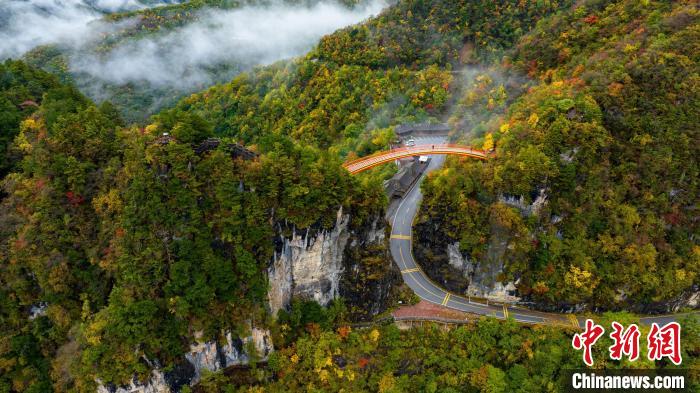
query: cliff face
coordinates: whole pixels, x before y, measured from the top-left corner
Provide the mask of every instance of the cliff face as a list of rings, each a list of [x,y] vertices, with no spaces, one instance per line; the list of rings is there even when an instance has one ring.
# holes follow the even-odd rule
[[[503,282],[505,265],[511,256],[509,250],[513,249],[513,234],[496,222],[486,221],[479,224],[481,226],[490,225],[490,234],[487,247],[478,260],[470,259],[470,255],[461,252],[458,240],[449,235],[451,226],[444,216],[430,212],[423,212],[422,216],[428,216],[414,227],[414,231],[417,241],[414,245],[414,252],[419,263],[430,278],[451,291],[470,296],[479,297],[501,302],[517,302],[521,300],[517,293],[516,282]],[[497,199],[499,203],[519,210],[520,215],[524,217],[537,216],[548,203],[548,195],[543,188],[529,205],[523,196],[500,195]]]
[[[103,385],[98,381],[97,393],[174,393],[179,392],[183,386],[191,386],[198,383],[204,371],[217,371],[234,365],[247,364],[253,355],[248,351],[252,349],[256,352],[255,357],[262,360],[266,359],[273,349],[272,341],[269,331],[256,328],[253,328],[250,336],[241,338],[233,336],[231,332],[225,333],[225,342],[210,341],[204,342],[197,342],[190,345],[190,350],[181,361],[165,373],[158,363],[145,360],[152,368],[151,377],[145,381],[139,381],[135,378],[126,386]]]
[[[297,297],[316,301],[320,304],[325,306],[334,298],[338,296],[340,276],[343,270],[343,253],[350,236],[348,225],[350,218],[349,214],[343,214],[342,208],[338,210],[335,226],[329,231],[323,230],[314,234],[311,229],[299,233],[293,228],[291,239],[280,236],[281,250],[275,253],[272,263],[268,271],[270,286],[268,298],[271,311],[276,314],[278,310],[288,307],[292,297]]]
[[[388,244],[387,227],[383,218],[376,217],[371,225],[353,234],[344,255],[344,272],[341,277],[340,286],[340,295],[345,299],[349,308],[351,319],[358,321],[365,321],[386,310],[395,300],[395,291],[402,282],[400,272],[390,256]]]
[[[413,251],[417,262],[431,279],[450,291],[458,293],[465,293],[470,284],[470,276],[473,271],[473,263],[459,253],[458,244],[455,252],[452,240],[441,231],[441,222],[430,220],[414,226],[414,236]]]
[[[194,367],[194,376],[190,383],[194,384],[198,382],[201,376],[203,371],[216,371],[236,365],[246,364],[250,361],[251,355],[247,350],[252,342],[252,347],[256,353],[256,357],[260,359],[266,359],[273,349],[272,342],[269,331],[260,329],[253,328],[251,335],[242,339],[238,338],[232,338],[232,334],[229,331],[225,336],[225,342],[221,343],[214,341],[195,343],[190,346],[190,352],[186,354],[186,358]]]
[[[501,257],[508,243],[494,237],[489,245],[485,261],[474,261],[460,251],[459,243],[442,234],[436,223],[427,222],[414,227],[415,235],[418,241],[414,245],[414,252],[418,262],[430,278],[451,291],[469,296],[481,297],[502,302],[516,302],[520,300],[516,295],[515,283],[510,282],[504,283],[499,281],[499,277],[503,272],[504,266]]]
[[[504,272],[504,264],[501,258],[503,251],[508,243],[501,241],[491,243],[487,253],[488,259],[481,261],[470,262],[468,257],[460,253],[459,248],[459,242],[449,244],[447,248],[447,253],[450,261],[453,266],[459,266],[459,261],[461,261],[463,275],[469,280],[468,286],[464,293],[469,296],[485,298],[495,301],[502,302],[517,302],[521,299],[517,295],[517,290],[514,282],[503,282],[499,281],[499,276]]]
[[[414,229],[417,240],[414,251],[419,263],[431,279],[441,284],[449,290],[469,296],[480,297],[501,302],[517,302],[521,300],[517,293],[516,282],[502,282],[507,251],[510,247],[510,233],[496,225],[492,226],[490,240],[484,257],[479,260],[472,260],[460,251],[459,242],[446,235],[443,230],[444,224],[441,217],[433,217],[429,220],[418,224]],[[499,201],[506,205],[517,208],[524,217],[538,214],[547,203],[547,195],[542,189],[535,200],[530,204],[525,203],[524,197],[500,196]]]
[[[400,274],[391,261],[386,244],[386,226],[380,217],[376,217],[371,223],[359,229],[352,229],[350,225],[351,216],[339,208],[333,229],[327,230],[307,230],[301,233],[293,229],[291,237],[280,237],[279,245],[268,272],[270,287],[268,298],[271,311],[275,314],[281,309],[288,307],[292,298],[314,300],[325,306],[334,298],[342,295],[354,319],[365,319],[384,310],[390,304],[392,287],[400,282]]]

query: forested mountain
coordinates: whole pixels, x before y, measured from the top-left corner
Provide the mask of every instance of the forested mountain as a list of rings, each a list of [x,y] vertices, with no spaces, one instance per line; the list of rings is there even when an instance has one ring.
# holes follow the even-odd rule
[[[350,324],[387,310],[359,313],[363,305],[337,298],[327,308],[307,299],[294,299],[276,315],[270,304],[271,265],[281,259],[289,243],[328,242],[333,235],[348,242],[338,253],[361,266],[342,277],[354,287],[381,293],[399,273],[388,267],[382,222],[387,203],[380,182],[396,170],[390,165],[353,177],[340,164],[346,159],[385,149],[395,139],[394,126],[406,122],[448,120],[456,140],[494,151],[486,163],[453,158],[422,185],[425,197],[416,229],[429,256],[446,252],[436,246],[456,242],[469,261],[504,263],[498,281],[516,281],[519,295],[543,308],[571,307],[620,310],[659,310],[697,289],[700,266],[698,238],[699,77],[699,9],[693,2],[615,1],[441,1],[405,0],[392,5],[373,18],[326,35],[305,56],[256,68],[184,98],[137,125],[119,115],[169,95],[174,86],[125,85],[124,98],[98,105],[84,95],[92,92],[69,73],[61,47],[41,46],[23,58],[58,77],[20,60],[0,65],[0,173],[3,177],[0,213],[0,392],[92,392],[152,378],[154,369],[176,375],[195,342],[250,336],[251,327],[269,330],[275,351],[263,362],[251,353],[247,367],[205,375],[195,388],[167,381],[181,391],[493,391],[559,391],[563,368],[583,367],[579,356],[570,349],[572,331],[558,327],[529,327],[487,319],[446,332],[431,328],[400,331],[393,325],[354,330]],[[200,17],[196,10],[214,6],[213,14],[245,7],[245,2],[206,0],[106,15],[107,22],[123,28],[102,36],[94,48],[106,51],[138,37],[159,37]],[[683,367],[697,367],[700,346],[697,321],[683,321]],[[461,291],[470,283],[436,257],[422,259],[428,272],[441,271]],[[230,78],[236,65],[226,61],[207,71]],[[605,360],[605,367],[646,367],[654,364]],[[494,243],[507,244],[497,261],[488,261]],[[622,312],[602,317],[631,323],[638,318]],[[237,340],[238,351],[256,352],[252,341]],[[370,248],[358,240],[360,232],[379,238]],[[288,2],[285,7],[312,8],[313,2]]]
[[[700,249],[698,245],[698,183],[700,148],[697,120],[700,116],[698,36],[699,9],[691,2],[627,2],[592,2],[543,20],[517,44],[505,66],[527,75],[538,82],[505,110],[498,99],[499,81],[483,81],[469,88],[460,104],[468,114],[491,107],[491,119],[471,119],[482,139],[473,141],[498,152],[487,164],[454,160],[427,181],[422,222],[457,242],[469,259],[492,264],[493,242],[509,243],[499,261],[505,263],[502,281],[517,280],[519,293],[549,308],[583,305],[613,309],[664,310],[669,304],[698,289],[700,268]],[[514,207],[505,202],[522,198]],[[464,288],[463,280],[454,285]]]
[[[18,61],[7,61],[0,65],[0,89],[3,93],[0,97],[0,176],[4,177],[17,161],[20,154],[12,151],[11,144],[19,132],[21,120],[35,112],[43,98],[45,93],[51,98],[57,95],[59,90],[65,89],[53,75],[38,70]]]
[[[3,333],[9,346],[2,351],[11,359],[5,374],[15,384],[44,391],[49,388],[49,359],[54,357],[54,382],[59,390],[72,386],[89,390],[92,375],[114,382],[127,380],[134,372],[147,373],[140,356],[171,362],[183,353],[192,329],[210,332],[233,327],[261,310],[267,286],[263,273],[272,255],[272,228],[270,221],[285,220],[303,229],[314,223],[328,226],[340,205],[355,213],[357,226],[369,212],[382,206],[381,192],[343,172],[338,157],[283,138],[270,145],[258,161],[233,160],[224,148],[198,154],[194,148],[213,132],[211,125],[195,115],[172,111],[159,114],[148,128],[121,128],[113,113],[96,107],[70,86],[45,94],[41,106],[23,122],[15,142],[25,156],[17,165],[20,171],[6,176],[4,183],[8,196],[3,201]],[[27,310],[46,307],[38,317],[27,320]]]

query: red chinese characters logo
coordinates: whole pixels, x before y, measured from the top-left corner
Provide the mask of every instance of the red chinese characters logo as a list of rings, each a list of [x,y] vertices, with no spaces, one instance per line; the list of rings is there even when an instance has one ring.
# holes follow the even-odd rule
[[[586,328],[584,332],[579,334],[575,334],[572,340],[572,344],[575,349],[579,350],[583,349],[583,357],[584,363],[589,366],[593,366],[592,347],[595,343],[603,334],[605,330],[602,326],[595,324],[592,320],[588,319],[586,321]]]
[[[680,365],[682,361],[680,348],[681,326],[676,322],[672,322],[661,327],[656,323],[652,323],[647,339],[648,352],[647,358],[652,361],[667,358],[676,365]],[[632,324],[626,328],[618,322],[612,322],[613,331],[609,334],[614,343],[608,348],[611,360],[620,360],[626,355],[630,361],[636,361],[640,355],[639,339],[641,334],[638,325]],[[592,347],[604,333],[605,329],[588,318],[583,332],[573,335],[572,344],[576,350],[583,350],[583,362],[589,366],[593,366]]]
[[[609,336],[614,340],[614,344],[609,347],[610,358],[616,360],[620,360],[623,354],[628,356],[630,361],[635,361],[639,356],[639,338],[640,334],[638,326],[634,324],[631,325],[625,330],[623,326],[617,322],[613,322],[612,325],[614,331]]]
[[[652,323],[650,332],[647,337],[648,351],[648,358],[651,360],[660,360],[667,356],[675,365],[680,365],[682,361],[680,347],[680,342],[681,326],[676,322],[671,322],[660,328],[657,323]]]

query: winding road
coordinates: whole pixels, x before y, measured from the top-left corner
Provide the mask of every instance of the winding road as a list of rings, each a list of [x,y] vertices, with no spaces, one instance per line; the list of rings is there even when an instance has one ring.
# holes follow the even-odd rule
[[[388,218],[392,227],[390,242],[391,255],[400,270],[404,281],[420,298],[432,303],[465,312],[493,317],[501,319],[512,318],[519,322],[530,324],[539,324],[562,325],[578,328],[584,325],[587,317],[564,314],[540,312],[521,307],[508,304],[495,304],[482,299],[478,299],[461,296],[447,291],[431,280],[415,261],[412,250],[412,225],[422,198],[420,185],[427,174],[443,165],[446,153],[432,156],[429,166],[423,175],[403,197],[395,211],[391,212]],[[644,317],[640,319],[641,323],[648,324],[655,322],[662,325],[675,320],[680,314]],[[417,143],[435,145],[445,143],[445,137],[424,137],[415,139]],[[696,311],[695,316],[699,315]]]

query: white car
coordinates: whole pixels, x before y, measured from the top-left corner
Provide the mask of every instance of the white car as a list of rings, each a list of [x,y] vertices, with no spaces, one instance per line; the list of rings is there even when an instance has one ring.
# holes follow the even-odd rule
[[[415,141],[412,137],[411,139],[408,139],[405,144],[406,144],[406,146],[410,147],[415,146]]]

